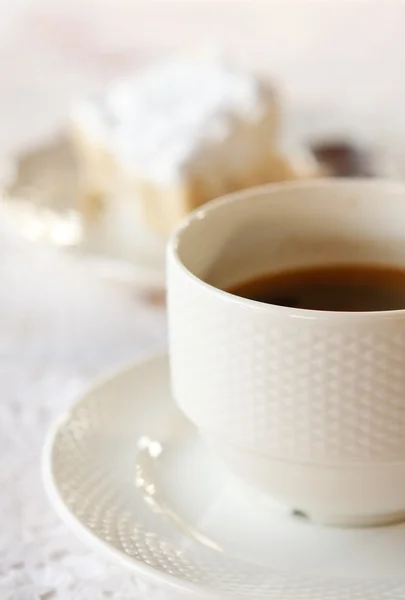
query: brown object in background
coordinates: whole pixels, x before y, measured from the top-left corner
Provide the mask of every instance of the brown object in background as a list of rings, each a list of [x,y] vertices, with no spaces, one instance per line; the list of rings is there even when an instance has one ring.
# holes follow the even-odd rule
[[[311,149],[314,155],[327,175],[338,177],[373,177],[375,174],[370,156],[366,151],[349,142],[341,141],[331,141],[329,142],[318,142],[311,145]]]

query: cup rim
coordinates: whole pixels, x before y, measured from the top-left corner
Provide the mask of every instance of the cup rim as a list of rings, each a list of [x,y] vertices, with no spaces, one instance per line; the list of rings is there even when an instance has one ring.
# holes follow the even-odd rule
[[[226,194],[208,202],[189,213],[172,233],[167,246],[167,260],[174,262],[176,266],[185,276],[199,285],[209,293],[220,296],[222,300],[247,308],[266,313],[270,313],[284,317],[288,317],[309,320],[334,320],[343,321],[355,319],[356,321],[383,320],[405,319],[405,309],[374,311],[337,311],[306,309],[269,304],[235,295],[210,284],[191,272],[184,264],[179,255],[178,250],[182,235],[193,222],[205,218],[207,214],[212,213],[221,206],[246,199],[250,196],[260,197],[275,194],[287,188],[292,189],[332,187],[339,188],[352,187],[373,187],[390,188],[394,191],[401,192],[404,196],[404,211],[405,209],[405,182],[380,178],[321,178],[310,180],[299,180],[265,184]]]

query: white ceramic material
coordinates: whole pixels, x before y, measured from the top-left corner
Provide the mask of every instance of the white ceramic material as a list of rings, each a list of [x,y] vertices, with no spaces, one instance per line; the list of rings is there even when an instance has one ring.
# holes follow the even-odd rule
[[[46,489],[56,510],[77,536],[105,557],[135,572],[149,585],[163,586],[165,591],[159,598],[234,598],[252,600],[399,600],[405,599],[405,525],[366,529],[342,529],[319,527],[272,504],[263,496],[246,488],[217,462],[201,442],[194,429],[181,417],[170,396],[167,358],[162,356],[131,367],[97,386],[78,401],[52,428],[44,450],[43,463]]]
[[[235,473],[287,506],[302,511],[315,520],[341,524],[364,524],[396,519],[405,512],[405,311],[354,313],[321,312],[267,305],[234,296],[219,289],[273,270],[336,263],[393,263],[405,266],[405,185],[387,182],[328,180],[266,187],[226,197],[194,213],[172,238],[168,254],[168,298],[171,363],[174,397],[183,411],[197,426],[204,437]]]

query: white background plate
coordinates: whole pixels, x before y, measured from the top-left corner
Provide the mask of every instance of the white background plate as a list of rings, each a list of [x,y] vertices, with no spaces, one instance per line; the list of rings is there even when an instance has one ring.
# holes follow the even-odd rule
[[[20,155],[4,178],[6,181],[2,214],[16,231],[29,240],[66,248],[77,257],[92,265],[100,274],[110,278],[139,281],[143,283],[162,285],[164,281],[165,239],[160,239],[144,228],[138,214],[137,198],[131,199],[130,206],[122,206],[126,199],[120,198],[114,199],[113,210],[106,209],[100,217],[92,221],[85,221],[77,210],[79,199],[79,171],[69,142],[63,135],[59,135],[48,142]],[[130,220],[127,215],[134,215]]]
[[[177,412],[170,397],[167,358],[163,356],[133,366],[102,383],[88,393],[66,414],[59,420],[49,435],[44,454],[44,475],[47,491],[58,513],[81,539],[99,552],[168,590],[210,598],[228,596],[253,600],[401,600],[405,599],[405,525],[370,529],[344,530],[317,527],[287,513],[244,487],[224,470],[201,445],[194,431]]]

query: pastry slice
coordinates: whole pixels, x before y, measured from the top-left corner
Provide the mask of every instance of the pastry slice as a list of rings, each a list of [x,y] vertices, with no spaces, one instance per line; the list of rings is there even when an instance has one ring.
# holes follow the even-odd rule
[[[81,170],[83,189],[80,208],[89,217],[97,215],[105,203],[119,202],[119,196],[124,195],[139,203],[143,222],[154,231],[166,237],[187,213],[214,198],[233,191],[270,182],[302,177],[301,169],[279,151],[277,142],[278,118],[277,98],[271,86],[253,74],[239,69],[218,58],[199,57],[175,59],[152,67],[137,75],[112,84],[101,98],[79,102],[71,113],[70,132]]]

